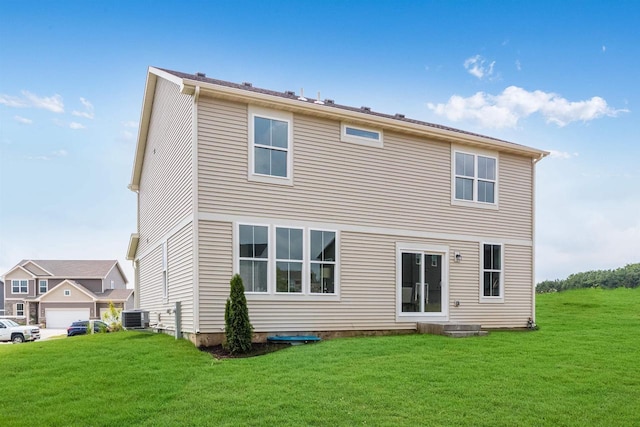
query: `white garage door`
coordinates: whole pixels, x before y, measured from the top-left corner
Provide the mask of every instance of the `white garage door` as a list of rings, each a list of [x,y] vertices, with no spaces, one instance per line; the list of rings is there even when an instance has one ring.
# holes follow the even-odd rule
[[[70,326],[72,322],[80,320],[89,320],[90,313],[90,309],[66,309],[62,310],[50,309],[45,309],[46,323],[46,328],[66,328]]]

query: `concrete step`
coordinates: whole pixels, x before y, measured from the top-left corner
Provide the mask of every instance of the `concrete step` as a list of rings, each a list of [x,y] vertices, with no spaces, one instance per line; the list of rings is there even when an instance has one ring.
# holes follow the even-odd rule
[[[480,331],[481,329],[481,325],[477,324],[444,324],[443,327],[443,331]]]
[[[484,336],[488,335],[488,331],[445,331],[442,335],[454,338],[460,338],[476,336]]]

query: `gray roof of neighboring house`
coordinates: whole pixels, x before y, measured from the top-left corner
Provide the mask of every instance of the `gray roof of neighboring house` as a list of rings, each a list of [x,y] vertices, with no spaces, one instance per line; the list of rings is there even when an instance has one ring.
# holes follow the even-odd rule
[[[19,265],[30,271],[25,264],[29,262],[33,263],[57,277],[90,278],[105,278],[110,271],[117,262],[116,260],[22,260]],[[35,272],[31,271],[33,274],[40,275]]]
[[[108,289],[103,293],[95,294],[98,298],[103,300],[106,299],[119,301],[122,300],[126,300],[130,297],[133,292],[133,289]]]

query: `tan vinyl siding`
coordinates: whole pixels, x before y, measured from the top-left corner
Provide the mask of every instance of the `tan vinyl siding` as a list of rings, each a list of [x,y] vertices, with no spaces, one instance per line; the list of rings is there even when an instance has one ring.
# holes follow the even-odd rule
[[[531,310],[531,247],[511,245],[505,245],[505,304],[480,303],[479,242],[455,241],[342,231],[340,235],[340,301],[317,301],[287,300],[285,296],[267,300],[257,300],[248,295],[250,317],[256,332],[403,329],[415,328],[415,322],[400,322],[396,320],[397,283],[396,278],[396,243],[418,243],[428,245],[447,246],[449,250],[449,309],[450,321],[479,323],[484,327],[524,327]],[[228,293],[228,283],[232,273],[232,223],[200,221],[200,302],[201,332],[220,332],[224,325],[224,306]],[[457,264],[453,258],[456,251],[463,255],[463,261]],[[460,307],[454,307],[454,300],[460,301]]]
[[[93,302],[93,298],[86,293],[78,289],[78,288],[67,283],[64,283],[55,289],[51,290],[41,297],[41,302],[61,302],[65,303],[78,302]],[[63,293],[68,290],[71,295],[65,296]]]
[[[193,232],[192,223],[190,223],[168,239],[167,247],[168,253],[168,304],[174,306],[177,301],[181,302],[181,330],[185,332],[194,332],[193,321]]]
[[[232,258],[232,223],[205,221],[199,221],[199,254],[200,326],[200,332],[222,332],[224,328],[224,312],[226,300],[229,295],[231,278],[233,273]]]
[[[531,159],[509,154],[499,154],[499,210],[451,205],[451,145],[447,143],[386,131],[384,135],[384,149],[340,142],[340,122],[294,114],[293,127],[294,141],[293,186],[273,185],[247,180],[247,105],[201,97],[199,105],[199,211],[217,214],[253,216],[326,222],[442,233],[531,240]]]
[[[158,326],[162,328],[173,328],[174,322],[173,314],[168,314],[167,310],[172,307],[163,300],[162,263],[162,246],[159,245],[143,258],[139,260],[139,275],[140,279],[139,288],[139,308],[150,311],[150,323],[154,326]]]
[[[137,253],[142,254],[149,248],[154,246],[161,237],[183,219],[193,213],[192,192],[193,187],[192,168],[192,96],[180,94],[178,86],[159,77],[157,84],[150,124],[139,191],[139,229],[140,239]]]

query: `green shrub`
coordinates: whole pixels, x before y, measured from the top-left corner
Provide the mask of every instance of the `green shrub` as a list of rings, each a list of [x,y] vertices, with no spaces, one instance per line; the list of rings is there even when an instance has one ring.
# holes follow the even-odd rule
[[[227,300],[225,308],[225,329],[226,339],[223,347],[233,354],[238,354],[250,352],[252,344],[251,342],[253,328],[250,322],[246,298],[244,292],[244,287],[242,279],[237,273],[231,280],[230,285],[230,296]]]

